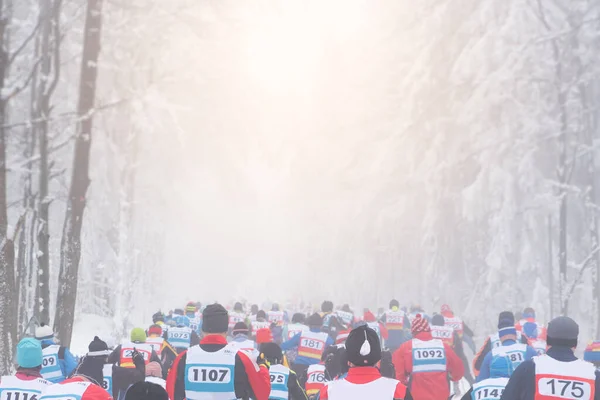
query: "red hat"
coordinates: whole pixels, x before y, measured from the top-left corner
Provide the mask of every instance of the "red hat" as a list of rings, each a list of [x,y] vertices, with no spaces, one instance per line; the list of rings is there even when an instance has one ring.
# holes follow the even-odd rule
[[[148,335],[150,336],[154,335],[161,336],[163,333],[162,327],[158,325],[154,324],[156,325],[151,325],[148,330]]]
[[[452,311],[449,305],[445,304],[444,303],[441,307],[441,313],[443,313],[452,312]]]
[[[374,314],[369,310],[365,310],[363,318],[365,322],[375,322],[376,320],[376,318]]]
[[[421,314],[417,314],[411,325],[411,331],[413,335],[413,336],[421,332],[429,332],[430,330],[430,326],[428,322]]]
[[[256,343],[259,344],[273,342],[271,331],[269,328],[263,328],[256,331]]]

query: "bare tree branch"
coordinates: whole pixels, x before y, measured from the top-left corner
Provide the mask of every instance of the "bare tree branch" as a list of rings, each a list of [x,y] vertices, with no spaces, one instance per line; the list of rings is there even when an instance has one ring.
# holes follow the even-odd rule
[[[19,48],[14,51],[11,55],[7,62],[7,66],[13,65],[12,64],[18,56],[35,36],[35,35],[39,28],[41,24],[42,19],[38,18],[36,25],[31,32],[28,37],[24,39],[24,40],[19,47]]]

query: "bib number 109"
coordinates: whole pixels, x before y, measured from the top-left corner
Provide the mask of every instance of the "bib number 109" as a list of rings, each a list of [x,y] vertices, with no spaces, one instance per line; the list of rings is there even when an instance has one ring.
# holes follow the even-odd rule
[[[231,380],[231,374],[229,369],[225,368],[214,368],[209,367],[205,368],[191,368],[188,373],[190,381],[195,382],[222,383],[229,383]]]
[[[566,399],[589,399],[591,395],[591,388],[588,382],[577,381],[568,379],[546,378],[540,378],[538,385],[538,390],[540,394],[548,396]]]

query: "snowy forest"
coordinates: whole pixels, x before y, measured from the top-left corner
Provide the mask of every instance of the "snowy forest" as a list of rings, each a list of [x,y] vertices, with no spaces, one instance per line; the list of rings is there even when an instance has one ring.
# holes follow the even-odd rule
[[[600,336],[600,99],[600,3],[596,0],[383,0],[255,0],[0,0],[0,372],[10,369],[13,348],[32,318],[52,324],[62,343],[68,345],[96,317],[111,331],[125,332],[135,324],[147,323],[152,312],[189,301],[322,301],[347,302],[357,308],[385,306],[391,298],[432,309],[448,302],[480,336],[494,328],[497,312],[534,306],[541,321],[566,313],[579,321],[584,339]]]

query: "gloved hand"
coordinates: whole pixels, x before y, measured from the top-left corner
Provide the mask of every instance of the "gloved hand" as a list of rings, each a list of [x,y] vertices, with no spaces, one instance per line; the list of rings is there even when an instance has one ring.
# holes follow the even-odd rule
[[[145,361],[143,355],[134,348],[132,355],[132,359],[136,369],[145,369]]]
[[[271,364],[270,363],[265,357],[263,353],[261,353],[257,359],[257,364],[260,365],[258,366],[263,365],[267,367],[267,369],[269,369]]]

